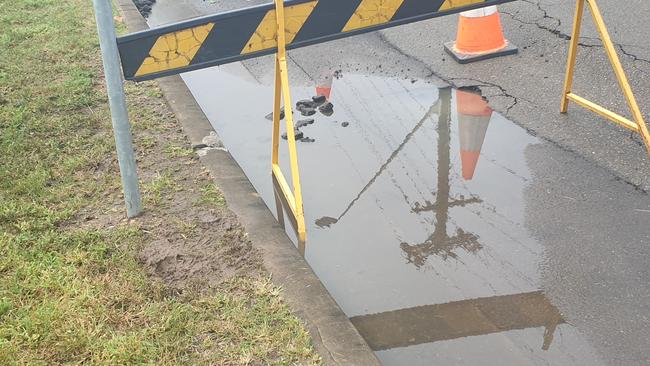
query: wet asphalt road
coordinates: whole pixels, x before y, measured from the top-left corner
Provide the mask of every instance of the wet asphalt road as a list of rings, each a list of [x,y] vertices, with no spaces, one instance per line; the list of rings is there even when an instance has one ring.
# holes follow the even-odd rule
[[[519,55],[467,65],[458,65],[444,52],[442,44],[455,38],[457,20],[455,16],[442,17],[378,32],[372,37],[364,36],[355,38],[381,42],[381,46],[370,48],[381,51],[383,67],[389,66],[395,52],[409,56],[417,71],[409,71],[407,76],[417,77],[419,72],[435,76],[454,86],[479,85],[494,107],[515,122],[603,167],[638,188],[650,192],[650,161],[639,137],[573,105],[568,116],[558,113],[568,46],[566,36],[571,34],[574,9],[574,1],[524,0],[500,5],[504,29],[509,40],[521,49]],[[650,120],[650,24],[646,21],[650,11],[650,2],[643,0],[630,0],[623,3],[612,0],[600,0],[599,4],[646,120]],[[583,25],[580,53],[574,86],[575,91],[624,115],[630,115],[590,17],[587,12]],[[176,2],[178,19],[267,3],[265,0],[209,1],[180,0]],[[319,46],[330,50],[329,54],[346,53],[343,59],[306,57],[315,50],[291,52],[306,71],[317,69],[324,60],[336,64],[340,61],[359,63],[362,68],[371,63],[347,54],[358,50],[344,47],[356,41],[341,41]]]
[[[461,66],[451,62],[439,45],[442,41],[454,38],[456,18],[447,17],[382,32],[384,39],[406,54],[420,60],[441,77],[457,85],[478,84],[496,85],[483,88],[495,107],[517,123],[533,130],[540,136],[560,144],[564,148],[574,151],[646,191],[650,190],[650,159],[644,151],[639,138],[585,110],[572,106],[568,115],[558,114],[558,106],[562,90],[568,42],[563,36],[571,35],[575,1],[529,0],[506,4],[500,7],[505,31],[510,41],[520,47],[521,53],[514,57]],[[650,26],[647,20],[650,9],[650,2],[642,0],[619,1],[613,0],[600,0],[598,2],[645,117],[650,120]],[[589,15],[586,10],[574,88],[576,92],[628,116],[628,109]]]
[[[300,145],[309,239],[304,253],[317,274],[386,364],[459,364],[649,365],[650,282],[650,197],[630,184],[648,186],[650,166],[642,148],[629,134],[574,106],[567,117],[556,114],[567,42],[549,30],[569,33],[572,4],[519,2],[502,7],[504,24],[510,40],[522,48],[518,56],[466,66],[455,65],[443,52],[441,43],[454,37],[455,17],[448,17],[290,52],[291,83],[296,100],[313,96],[313,83],[321,74],[340,70],[343,78],[333,80],[334,116],[320,116],[303,132],[317,141]],[[228,147],[270,207],[274,207],[272,186],[268,178],[268,121],[264,119],[271,106],[272,57],[185,75],[185,80]],[[457,110],[458,92],[438,88],[448,85],[480,84],[491,105],[515,123],[493,112],[475,175],[470,181],[461,176],[462,119]],[[612,22],[614,39],[635,55],[623,57],[643,109],[648,104],[650,84],[645,77],[650,70],[650,51],[644,41],[650,27],[632,15],[650,11],[650,5],[637,1],[623,8],[605,0],[601,5],[606,18],[624,18],[631,23]],[[591,73],[578,73],[576,89],[616,107],[613,78],[600,48],[584,46],[583,67],[590,67]],[[154,24],[255,4],[249,1],[216,2],[159,0],[149,21]],[[325,216],[337,219],[330,227],[315,224]],[[536,138],[516,125],[534,130]],[[596,42],[585,37],[584,44]]]

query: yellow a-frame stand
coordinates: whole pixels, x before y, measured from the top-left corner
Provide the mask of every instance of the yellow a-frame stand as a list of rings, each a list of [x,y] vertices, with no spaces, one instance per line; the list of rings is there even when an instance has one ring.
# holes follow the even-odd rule
[[[293,215],[299,242],[306,242],[306,231],[297,155],[290,90],[286,57],[286,40],[285,31],[284,0],[275,0],[277,32],[277,51],[275,59],[275,89],[273,119],[272,152],[272,176],[276,179],[290,210],[289,214]],[[290,165],[292,179],[293,193],[286,180],[279,165],[280,120],[282,100],[284,102],[284,106]]]
[[[640,134],[650,156],[650,134],[642,113],[635,98],[602,16],[597,4],[595,0],[577,0],[572,36],[569,51],[567,69],[561,107],[561,112],[566,114],[569,100],[598,114],[628,129]],[[607,54],[612,65],[620,86],[632,113],[634,122],[597,104],[575,94],[571,91],[573,83],[573,76],[575,67],[581,27],[584,10],[585,2],[589,5],[591,15],[597,28]]]

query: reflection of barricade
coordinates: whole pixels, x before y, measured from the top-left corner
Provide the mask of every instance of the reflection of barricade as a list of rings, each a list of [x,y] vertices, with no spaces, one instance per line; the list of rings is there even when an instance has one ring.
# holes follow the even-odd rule
[[[412,211],[419,214],[428,211],[434,211],[436,216],[434,231],[422,243],[412,244],[404,242],[400,244],[408,262],[413,264],[418,268],[422,267],[430,255],[434,254],[444,259],[457,257],[456,251],[461,248],[469,252],[476,252],[482,249],[478,236],[464,230],[459,227],[454,234],[450,235],[447,230],[450,208],[482,202],[478,197],[461,197],[455,198],[451,196],[450,175],[451,161],[450,157],[451,117],[451,102],[452,98],[451,89],[440,89],[440,95],[438,117],[438,137],[437,190],[435,202],[416,203]],[[461,148],[469,148],[462,140],[470,133],[461,131],[468,125],[463,126],[462,114],[468,116],[474,114],[483,115],[487,112],[492,113],[486,102],[479,98],[483,103],[467,105],[467,102],[477,102],[472,99],[478,95],[460,90],[456,92],[457,108],[459,116],[459,128],[461,139]],[[471,169],[475,168],[476,161],[462,161],[463,178],[467,179],[466,171],[468,168],[467,164],[473,164]],[[471,139],[473,145],[482,145],[485,133]],[[461,159],[465,159],[461,149]]]
[[[557,326],[566,322],[557,308],[551,304],[541,291],[509,295],[497,296],[415,307],[380,313],[351,317],[352,322],[373,350],[377,351],[479,335],[483,335],[529,328],[544,327],[543,339],[541,348],[546,351],[550,348]]]
[[[133,153],[128,133],[128,126],[119,66],[121,60],[123,75],[130,80],[147,80],[275,53],[275,100],[274,107],[272,172],[296,220],[300,241],[305,239],[305,229],[286,57],[286,50],[446,15],[488,7],[516,0],[450,0],[428,1],[406,0],[292,0],[276,0],[272,3],[199,18],[132,34],[115,39],[109,0],[94,0],[111,104],[116,130],[117,147],[129,216],[137,215],[141,211]],[[578,0],[561,112],[566,112],[569,100],[581,105],[640,134],[650,152],[650,135],[603,22],[595,0]],[[633,122],[570,92],[581,22],[585,1],[588,3],[609,57],[634,117]],[[474,28],[488,26],[493,30],[478,52],[460,36],[451,52],[468,50],[484,58],[496,54],[514,52],[502,35],[495,8],[465,14],[471,23],[472,35],[482,35]],[[291,173],[291,186],[285,179],[280,169],[278,158],[281,107],[284,102]],[[326,88],[316,93],[326,95]],[[477,37],[469,43],[483,38]]]

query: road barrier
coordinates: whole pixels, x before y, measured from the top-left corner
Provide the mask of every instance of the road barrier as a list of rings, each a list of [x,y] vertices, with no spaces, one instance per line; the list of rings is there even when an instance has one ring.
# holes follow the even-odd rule
[[[492,57],[499,54],[517,52],[503,37],[498,14],[493,6],[516,0],[288,0],[274,0],[274,3],[198,18],[117,38],[110,46],[119,50],[124,78],[136,81],[152,79],[275,53],[275,96],[274,103],[271,171],[274,179],[288,205],[297,228],[299,241],[304,242],[306,235],[289,83],[286,50],[297,48],[377,30],[456,13],[462,12],[458,38],[454,44],[447,45],[448,51],[461,62]],[[576,11],[569,55],[561,112],[566,114],[569,100],[594,111],[604,117],[640,134],[650,154],[650,134],[626,77],[595,0],[576,0]],[[606,51],[633,115],[632,121],[573,93],[572,83],[585,1],[589,6]],[[279,167],[280,121],[282,117],[281,103],[284,107],[293,191]],[[481,148],[472,137],[464,145],[476,161],[470,163],[468,154],[466,178],[470,180]],[[119,159],[123,177],[135,177],[135,164],[127,164],[130,159]],[[119,65],[116,57],[107,58],[105,53],[104,62],[108,81],[109,71]],[[128,121],[122,121],[115,133],[123,141],[128,128]],[[97,14],[102,13],[98,3],[105,9],[110,0],[94,0]],[[108,34],[106,22],[97,22],[100,35]],[[316,93],[329,97],[328,85],[324,83]],[[131,185],[124,184],[125,194],[139,195]],[[120,156],[133,156],[132,147],[130,153],[122,148]],[[107,46],[103,36],[102,51]],[[123,90],[117,90],[123,97]]]
[[[278,47],[278,38],[276,8],[273,3],[199,18],[120,37],[118,41],[125,77],[131,80],[145,80],[252,58],[275,53]],[[293,49],[381,29],[497,4],[506,3],[513,0],[292,0],[283,2],[286,49]]]
[[[306,228],[305,224],[298,164],[295,133],[293,119],[293,106],[291,101],[290,88],[288,78],[288,68],[286,58],[286,31],[284,17],[284,0],[275,0],[277,17],[273,16],[276,22],[277,32],[277,51],[275,59],[275,91],[273,117],[272,152],[272,175],[277,181],[282,193],[297,224],[298,240],[303,243],[306,239]],[[292,177],[293,193],[285,178],[279,164],[279,150],[281,105],[282,101],[284,105],[285,117],[289,154],[290,168]]]
[[[639,107],[605,24],[601,13],[595,0],[577,0],[571,41],[569,51],[568,61],[561,107],[561,113],[568,113],[568,102],[571,101],[600,115],[640,135],[650,156],[650,134],[642,113]],[[577,57],[577,51],[585,4],[589,5],[591,14],[604,46],[606,52],[627,102],[632,112],[634,122],[572,92],[573,78]]]

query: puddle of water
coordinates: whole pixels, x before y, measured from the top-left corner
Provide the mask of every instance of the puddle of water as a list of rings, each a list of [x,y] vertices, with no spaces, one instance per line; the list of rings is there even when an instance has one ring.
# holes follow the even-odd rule
[[[532,177],[523,151],[540,141],[491,110],[482,98],[472,92],[438,88],[424,81],[338,73],[333,79],[331,97],[334,113],[328,116],[318,112],[305,117],[296,111],[296,119],[309,118],[315,121],[300,128],[301,134],[316,141],[298,144],[309,241],[298,246],[327,288],[385,364],[429,364],[434,359],[459,364],[476,364],[486,359],[519,364],[536,364],[550,360],[554,364],[600,364],[597,353],[566,321],[540,290],[543,249],[526,228],[525,189]],[[284,222],[291,222],[281,209],[281,199],[269,175],[271,122],[266,117],[272,105],[272,88],[254,81],[241,66],[233,65],[183,76],[193,91],[214,89],[208,94],[195,93],[207,114],[227,146],[272,211]],[[293,85],[294,100],[307,100],[316,95],[315,86]],[[287,161],[285,140],[281,144],[281,161]],[[466,347],[476,347],[473,352],[454,353]]]
[[[341,41],[292,53],[292,61],[306,74],[316,75],[315,82],[297,72],[291,72],[293,101],[308,100],[331,87],[332,111],[301,107],[307,116],[296,115],[304,141],[298,144],[308,241],[296,244],[323,283],[386,365],[476,364],[559,365],[650,364],[650,356],[642,341],[650,335],[648,277],[650,219],[638,214],[650,208],[648,198],[586,162],[532,136],[491,109],[476,93],[440,88],[423,80],[365,75],[359,69],[386,70],[389,65],[375,62],[374,51],[385,55],[391,51],[363,37],[364,47]],[[269,207],[295,241],[291,220],[285,213],[270,175],[271,123],[267,117],[273,103],[272,74],[257,72],[261,69],[273,70],[272,61],[253,64],[236,64],[184,74],[185,81],[228,148]],[[193,0],[158,0],[148,22],[158,24],[205,14],[204,3]],[[314,70],[313,58],[325,60],[340,52],[348,58],[339,60],[344,71]],[[280,159],[288,175],[286,140],[281,140]],[[398,73],[409,60],[395,56],[392,71]],[[406,67],[412,78],[418,73]]]

